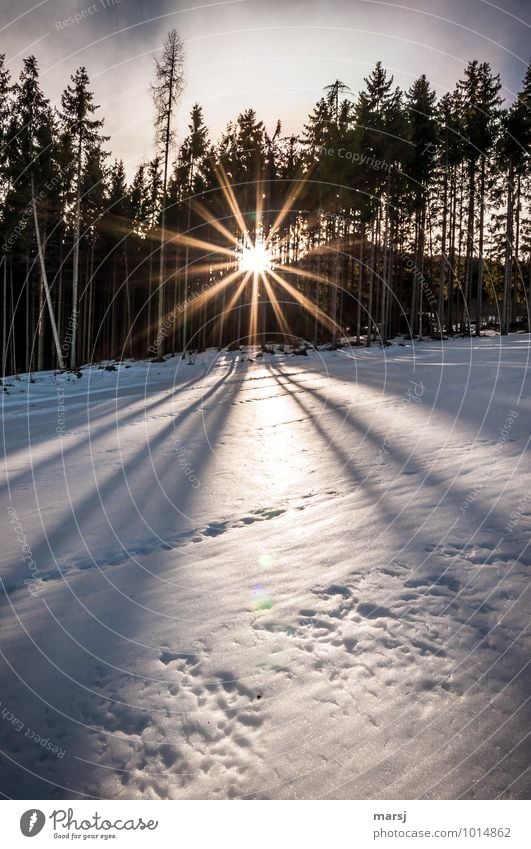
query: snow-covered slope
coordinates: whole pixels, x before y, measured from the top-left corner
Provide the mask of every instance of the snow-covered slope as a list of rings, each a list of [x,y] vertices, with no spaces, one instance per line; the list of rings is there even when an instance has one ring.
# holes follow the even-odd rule
[[[531,475],[528,452],[530,336],[516,336],[311,354],[307,357],[265,356],[252,362],[238,354],[202,353],[193,365],[173,359],[161,364],[121,364],[116,372],[87,367],[81,378],[38,375],[35,383],[12,380],[3,395],[6,488],[3,492],[1,635],[2,654],[0,786],[6,795],[22,798],[224,798],[229,797],[472,798],[521,797],[529,791],[528,772],[527,578],[530,562]]]

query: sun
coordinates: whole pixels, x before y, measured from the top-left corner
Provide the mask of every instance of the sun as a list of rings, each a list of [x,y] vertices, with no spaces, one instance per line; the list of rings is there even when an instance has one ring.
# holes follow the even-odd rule
[[[285,248],[290,246],[292,238],[290,229],[284,234],[281,229],[292,213],[308,177],[300,179],[295,188],[291,190],[272,221],[268,212],[267,235],[263,228],[262,191],[258,191],[256,210],[251,219],[255,225],[250,229],[236,197],[235,188],[220,165],[216,170],[222,195],[235,223],[233,227],[227,225],[196,200],[193,207],[199,218],[221,237],[211,241],[189,233],[175,233],[173,237],[176,243],[205,252],[208,261],[195,267],[195,273],[208,273],[212,282],[201,290],[184,314],[183,325],[191,314],[205,309],[208,303],[217,302],[221,295],[223,306],[211,333],[221,339],[225,322],[234,310],[238,315],[238,332],[240,336],[242,305],[248,309],[249,323],[248,333],[240,338],[248,338],[251,345],[256,345],[266,317],[275,317],[280,332],[288,339],[293,338],[283,304],[295,303],[331,332],[336,332],[336,325],[322,308],[301,290],[301,282],[312,281],[312,285],[335,285],[326,276],[285,261]],[[211,253],[220,258],[214,262],[210,258]],[[291,275],[297,278],[294,283],[288,282]],[[188,274],[187,263],[181,273]]]
[[[257,240],[253,245],[243,248],[239,258],[238,265],[239,271],[247,273],[262,274],[272,269],[272,257],[271,253],[262,240]]]

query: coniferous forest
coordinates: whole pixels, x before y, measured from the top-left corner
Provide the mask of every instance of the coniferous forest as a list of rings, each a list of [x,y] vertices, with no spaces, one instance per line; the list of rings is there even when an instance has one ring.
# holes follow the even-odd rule
[[[383,344],[398,333],[413,338],[480,334],[487,327],[502,333],[528,328],[531,287],[531,68],[512,104],[502,101],[500,76],[487,63],[470,60],[452,91],[439,97],[424,74],[403,91],[378,61],[359,92],[338,79],[327,85],[298,136],[285,137],[281,123],[267,128],[251,106],[235,117],[219,139],[211,139],[200,104],[193,106],[185,134],[176,135],[177,117],[184,86],[185,58],[180,36],[173,30],[153,67],[154,151],[128,181],[123,161],[111,157],[103,112],[95,102],[88,69],[80,67],[66,83],[60,102],[52,106],[41,84],[35,56],[23,59],[19,77],[13,78],[0,58],[0,199],[3,375],[68,367],[114,358],[160,356],[184,351],[268,341],[340,344],[344,336],[357,345]],[[267,280],[245,261],[246,250],[258,247],[267,257]]]
[[[458,844],[523,847],[528,826],[520,802],[531,797],[529,715],[531,244],[531,85],[529,0],[419,0],[196,0],[91,0],[87,3],[5,0],[0,31],[0,260],[3,462],[0,579],[0,793],[7,802],[6,847],[26,846],[26,838],[143,841],[155,830],[157,845],[270,849],[273,836],[287,846],[374,846],[397,837],[405,847],[456,839]],[[209,801],[293,802],[269,809],[231,805],[201,817]],[[307,804],[323,800],[337,804],[318,811]]]

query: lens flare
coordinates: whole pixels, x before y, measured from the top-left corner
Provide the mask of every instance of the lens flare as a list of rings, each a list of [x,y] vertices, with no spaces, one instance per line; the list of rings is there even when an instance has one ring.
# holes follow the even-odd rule
[[[273,606],[273,602],[266,589],[262,584],[256,584],[252,589],[252,597],[253,595],[251,606],[253,611],[257,612],[266,610],[270,610]]]

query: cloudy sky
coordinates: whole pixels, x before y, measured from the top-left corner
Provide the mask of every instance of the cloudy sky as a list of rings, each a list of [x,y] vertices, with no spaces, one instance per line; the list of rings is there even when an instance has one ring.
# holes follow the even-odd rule
[[[403,0],[233,0],[204,3],[193,0],[81,0],[3,0],[0,15],[0,52],[5,52],[14,76],[19,74],[21,57],[33,53],[39,58],[44,91],[55,103],[70,74],[81,64],[86,65],[111,139],[109,146],[113,154],[125,158],[129,174],[140,159],[153,155],[152,106],[149,89],[153,74],[153,58],[160,52],[167,31],[175,27],[180,33],[186,48],[186,91],[179,109],[179,126],[182,133],[192,102],[201,102],[214,139],[237,113],[251,104],[271,130],[280,117],[284,134],[298,132],[325,85],[340,77],[356,93],[378,58],[394,74],[396,82],[406,89],[420,73],[425,73],[440,94],[453,87],[469,58],[487,60],[501,73],[506,99],[517,91],[529,60],[531,0]],[[67,20],[77,12],[79,20]]]

